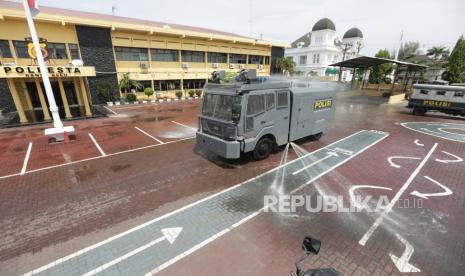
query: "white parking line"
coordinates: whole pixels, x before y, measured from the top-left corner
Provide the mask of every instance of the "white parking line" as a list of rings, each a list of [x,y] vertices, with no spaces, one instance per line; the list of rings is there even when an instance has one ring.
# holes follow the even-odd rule
[[[170,121],[173,123],[184,127],[196,130],[198,129],[195,127],[190,126],[174,121]]]
[[[438,143],[435,143],[428,153],[408,179],[395,195],[383,212],[376,220],[373,224],[360,240],[359,243],[360,245],[364,246],[374,232],[383,221],[385,217],[389,214],[396,203],[418,174],[424,166],[438,145]]]
[[[101,154],[102,156],[106,156],[106,153],[105,153],[97,142],[96,140],[91,133],[88,133],[89,136],[97,148]]]
[[[79,163],[93,160],[112,156],[122,154],[128,153],[159,146],[170,144],[186,140],[195,139],[195,135],[190,137],[183,138],[176,140],[169,141],[162,144],[155,144],[131,149],[113,153],[108,154],[104,156],[97,156],[83,159],[74,161],[72,162],[49,166],[32,170],[24,172],[26,173],[24,174],[28,174],[45,170],[61,167]],[[14,174],[0,176],[0,179],[4,179],[17,176],[20,176],[20,173],[16,173]]]
[[[117,113],[111,109],[106,106],[102,106],[110,112],[116,115],[118,115],[118,113]]]
[[[23,164],[20,174],[20,175],[24,175],[26,171],[27,166],[29,159],[32,147],[32,142],[30,142],[28,146],[28,147]]]
[[[134,128],[141,132],[142,133],[156,141],[161,144],[164,144],[164,142],[151,135],[143,130],[136,126]]]

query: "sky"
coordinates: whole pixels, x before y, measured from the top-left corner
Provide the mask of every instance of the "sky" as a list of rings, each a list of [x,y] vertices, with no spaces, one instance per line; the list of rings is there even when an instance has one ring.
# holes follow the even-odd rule
[[[465,34],[465,0],[354,0],[350,1],[340,0],[237,0],[233,1],[223,0],[219,1],[209,0],[134,0],[130,1],[124,0],[39,0],[40,5],[57,7],[77,10],[111,14],[112,6],[116,7],[115,15],[137,18],[215,29],[253,37],[273,41],[290,43],[311,30],[312,26],[321,18],[328,17],[335,23],[338,37],[342,38],[345,31],[352,27],[358,27],[363,33],[366,44],[361,54],[373,56],[379,49],[392,50],[398,48],[400,35],[403,30],[403,41],[418,41],[425,49],[435,46],[446,46],[452,49],[460,35]]]

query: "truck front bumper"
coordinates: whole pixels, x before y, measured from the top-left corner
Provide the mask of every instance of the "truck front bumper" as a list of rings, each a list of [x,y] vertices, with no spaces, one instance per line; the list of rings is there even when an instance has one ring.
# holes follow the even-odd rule
[[[236,141],[226,141],[211,135],[206,134],[201,132],[196,132],[196,142],[199,148],[210,151],[218,155],[227,159],[236,159],[240,157],[240,142]]]

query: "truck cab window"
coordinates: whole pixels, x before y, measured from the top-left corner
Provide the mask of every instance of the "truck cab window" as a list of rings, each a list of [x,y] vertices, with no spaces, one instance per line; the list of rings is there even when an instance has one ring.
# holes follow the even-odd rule
[[[284,108],[288,106],[288,92],[286,91],[284,92],[278,92],[277,95],[277,108]]]
[[[275,107],[275,93],[270,93],[266,94],[266,106],[267,108],[265,109],[269,110]]]
[[[263,94],[259,95],[251,95],[248,97],[247,110],[247,115],[254,115],[265,111],[265,95]]]

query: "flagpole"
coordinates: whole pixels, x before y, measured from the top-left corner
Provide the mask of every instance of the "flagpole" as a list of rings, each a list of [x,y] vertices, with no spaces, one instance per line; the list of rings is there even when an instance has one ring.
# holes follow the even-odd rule
[[[23,4],[26,15],[27,22],[30,30],[31,36],[33,43],[36,56],[39,66],[49,105],[49,109],[51,112],[53,120],[53,124],[55,129],[63,129],[63,124],[60,118],[58,111],[58,107],[57,107],[50,81],[47,68],[46,68],[44,60],[39,43],[39,40],[37,34],[32,17],[29,5],[27,0],[23,0]]]

